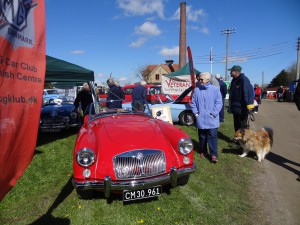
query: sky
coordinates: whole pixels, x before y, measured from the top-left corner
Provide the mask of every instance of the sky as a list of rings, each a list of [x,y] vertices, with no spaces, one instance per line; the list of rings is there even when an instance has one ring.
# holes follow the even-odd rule
[[[104,84],[110,75],[124,85],[139,81],[137,74],[141,68],[150,64],[163,64],[167,60],[174,60],[174,63],[179,63],[179,15],[181,2],[186,2],[186,45],[190,46],[193,57],[194,67],[201,72],[209,71],[213,74],[219,73],[225,78],[226,41],[228,40],[228,68],[234,65],[240,65],[244,74],[250,79],[251,83],[267,84],[284,69],[288,68],[297,61],[297,42],[300,37],[300,0],[185,0],[90,0],[86,1],[72,0],[45,0],[46,12],[46,51],[48,55],[70,62],[94,71],[97,84]],[[233,29],[231,33],[227,35],[222,32],[227,29]],[[213,57],[210,62],[210,53]]]

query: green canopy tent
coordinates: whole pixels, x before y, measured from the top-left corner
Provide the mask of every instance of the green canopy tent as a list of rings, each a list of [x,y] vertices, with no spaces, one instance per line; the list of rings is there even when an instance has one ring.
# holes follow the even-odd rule
[[[80,83],[87,81],[94,81],[94,73],[93,71],[74,64],[46,55],[46,68],[45,81],[48,82],[78,82],[82,82]]]
[[[190,75],[189,64],[190,63],[185,63],[187,64],[178,70],[174,72],[167,74],[165,75],[168,77],[175,77],[187,75]],[[194,70],[195,74],[199,72],[198,70],[194,68]]]

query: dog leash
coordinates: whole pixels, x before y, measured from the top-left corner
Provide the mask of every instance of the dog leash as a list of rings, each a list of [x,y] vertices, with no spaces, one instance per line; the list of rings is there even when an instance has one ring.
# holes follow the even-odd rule
[[[252,110],[250,111],[248,111],[248,115],[246,128],[249,129],[250,127],[250,122],[251,120],[254,124],[255,120],[254,111]]]

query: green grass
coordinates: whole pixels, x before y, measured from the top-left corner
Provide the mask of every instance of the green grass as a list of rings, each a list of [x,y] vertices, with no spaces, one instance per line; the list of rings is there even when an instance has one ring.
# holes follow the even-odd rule
[[[71,183],[72,169],[72,152],[76,136],[74,132],[68,132],[59,138],[57,134],[39,135],[34,158],[22,177],[18,181],[14,188],[7,194],[0,204],[0,224],[4,225],[9,224],[76,224],[80,225],[85,224],[129,224],[233,224],[250,224],[250,217],[253,206],[248,195],[251,179],[254,172],[253,166],[254,160],[247,157],[242,159],[237,156],[237,151],[231,141],[233,133],[232,115],[226,115],[226,119],[219,129],[219,160],[218,164],[213,164],[207,159],[201,159],[197,153],[198,143],[197,131],[194,127],[178,126],[188,133],[195,143],[195,158],[197,169],[191,176],[187,185],[167,190],[157,199],[124,204],[118,196],[114,196],[113,200],[109,202],[101,196],[91,200],[82,200],[78,199]]]

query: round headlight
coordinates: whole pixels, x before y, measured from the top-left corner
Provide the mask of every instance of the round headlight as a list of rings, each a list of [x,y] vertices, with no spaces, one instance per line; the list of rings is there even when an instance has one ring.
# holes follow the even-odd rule
[[[95,155],[93,151],[93,150],[86,148],[81,149],[78,153],[77,152],[76,159],[78,164],[84,167],[87,167],[93,164],[95,160]]]
[[[77,117],[77,113],[76,112],[72,112],[71,111],[70,116],[72,119],[76,119]]]
[[[193,149],[193,144],[191,139],[187,138],[182,138],[178,143],[178,149],[180,153],[185,155],[190,153]]]

